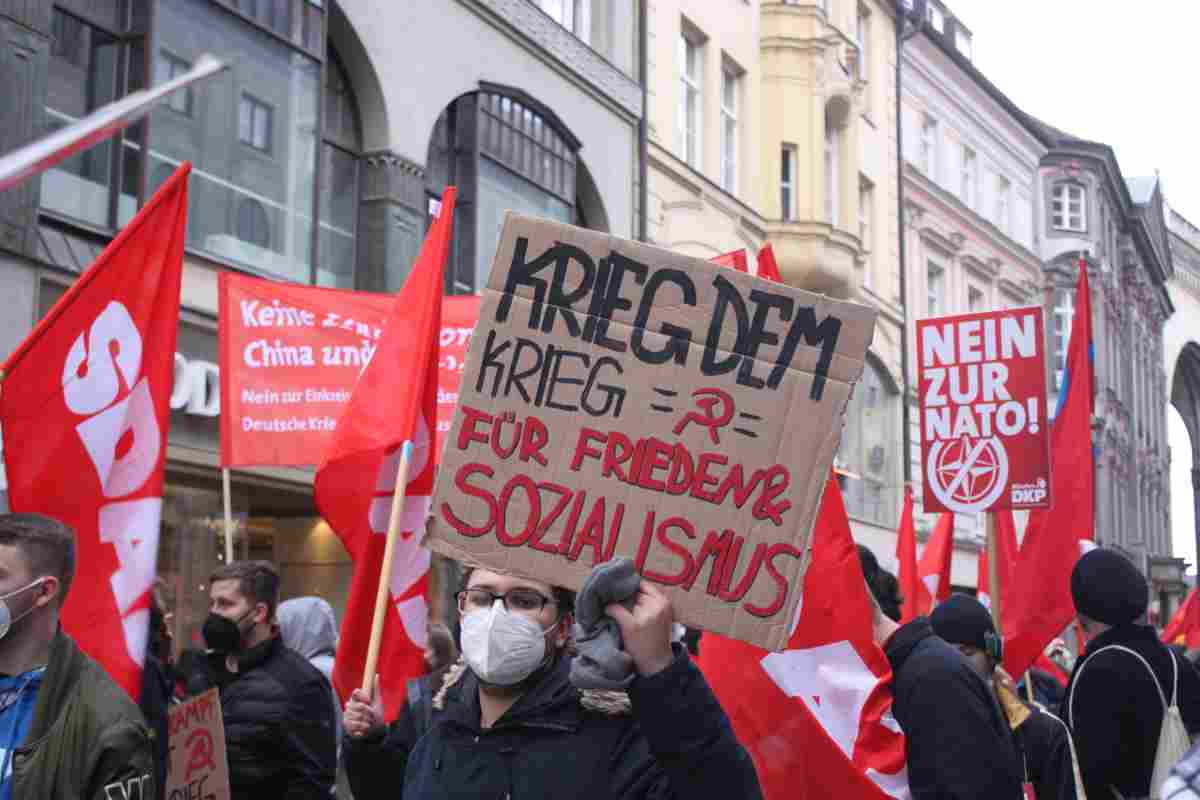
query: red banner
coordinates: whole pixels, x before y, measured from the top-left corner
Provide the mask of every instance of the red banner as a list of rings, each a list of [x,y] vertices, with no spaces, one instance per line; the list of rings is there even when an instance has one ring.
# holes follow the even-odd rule
[[[324,450],[361,371],[373,355],[396,297],[389,295],[304,286],[259,279],[224,271],[219,275],[219,355],[221,379],[221,466],[313,466]],[[449,426],[457,399],[459,373],[479,305],[477,296],[446,298],[441,341],[438,422],[439,437]]]
[[[178,322],[190,164],[183,164],[53,307],[5,364],[0,406],[11,507],[16,512],[40,512],[70,525],[75,531],[77,573],[62,610],[62,627],[136,700],[139,696],[149,623],[149,596],[156,572],[171,387]]]
[[[1046,410],[1046,373],[1042,310],[1036,306],[917,321],[917,352],[925,511],[977,512],[1050,506],[1049,422]]]
[[[439,346],[439,368],[435,454],[440,458],[444,440],[450,429],[459,396],[459,386],[472,332],[478,318],[480,299],[478,295],[447,296],[443,302]]]

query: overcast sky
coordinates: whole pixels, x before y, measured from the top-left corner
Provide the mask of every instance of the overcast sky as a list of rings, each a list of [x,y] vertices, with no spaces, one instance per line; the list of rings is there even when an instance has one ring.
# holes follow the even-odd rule
[[[948,8],[973,32],[974,62],[1015,104],[1037,117],[1073,135],[1112,145],[1125,176],[1160,174],[1168,203],[1179,213],[1200,225],[1200,110],[1193,87],[1200,72],[1200,3],[1193,0],[1141,0],[1135,3],[1110,0],[947,0]],[[1172,520],[1175,555],[1196,563],[1189,446],[1181,420],[1172,411],[1168,416],[1169,441],[1172,449]]]

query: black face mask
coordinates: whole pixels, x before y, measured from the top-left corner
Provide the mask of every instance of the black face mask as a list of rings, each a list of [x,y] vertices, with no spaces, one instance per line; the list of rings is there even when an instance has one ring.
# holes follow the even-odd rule
[[[202,629],[202,635],[209,648],[218,653],[236,653],[241,649],[243,635],[239,625],[245,618],[254,612],[254,607],[235,620],[230,619],[212,611],[206,619]]]

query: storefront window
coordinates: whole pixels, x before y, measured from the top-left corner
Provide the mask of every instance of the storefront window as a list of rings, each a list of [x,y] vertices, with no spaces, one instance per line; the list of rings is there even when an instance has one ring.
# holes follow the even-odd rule
[[[208,80],[194,96],[192,115],[182,114],[168,104],[152,113],[148,169],[156,183],[184,161],[192,161],[187,247],[243,267],[303,283],[312,280],[315,170],[317,166],[321,63],[205,0],[160,0],[157,7],[161,47],[155,58],[194,63],[201,53],[210,52],[230,65],[230,70]],[[290,3],[260,2],[239,4],[238,10],[271,30],[290,29]],[[168,67],[155,63],[159,73]]]

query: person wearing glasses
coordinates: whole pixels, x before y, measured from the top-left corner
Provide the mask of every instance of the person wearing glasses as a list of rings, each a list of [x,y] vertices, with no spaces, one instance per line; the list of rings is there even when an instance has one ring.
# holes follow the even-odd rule
[[[465,573],[458,597],[462,654],[458,662],[417,682],[398,718],[385,726],[381,699],[356,690],[345,708],[344,761],[355,800],[437,798],[569,798],[573,800],[695,797],[762,798],[752,760],[737,741],[725,713],[681,644],[672,644],[672,606],[665,594],[644,580],[632,602],[605,608],[620,630],[625,653],[632,659],[636,673],[626,690],[578,690],[570,684],[572,593],[540,582],[476,568]]]

